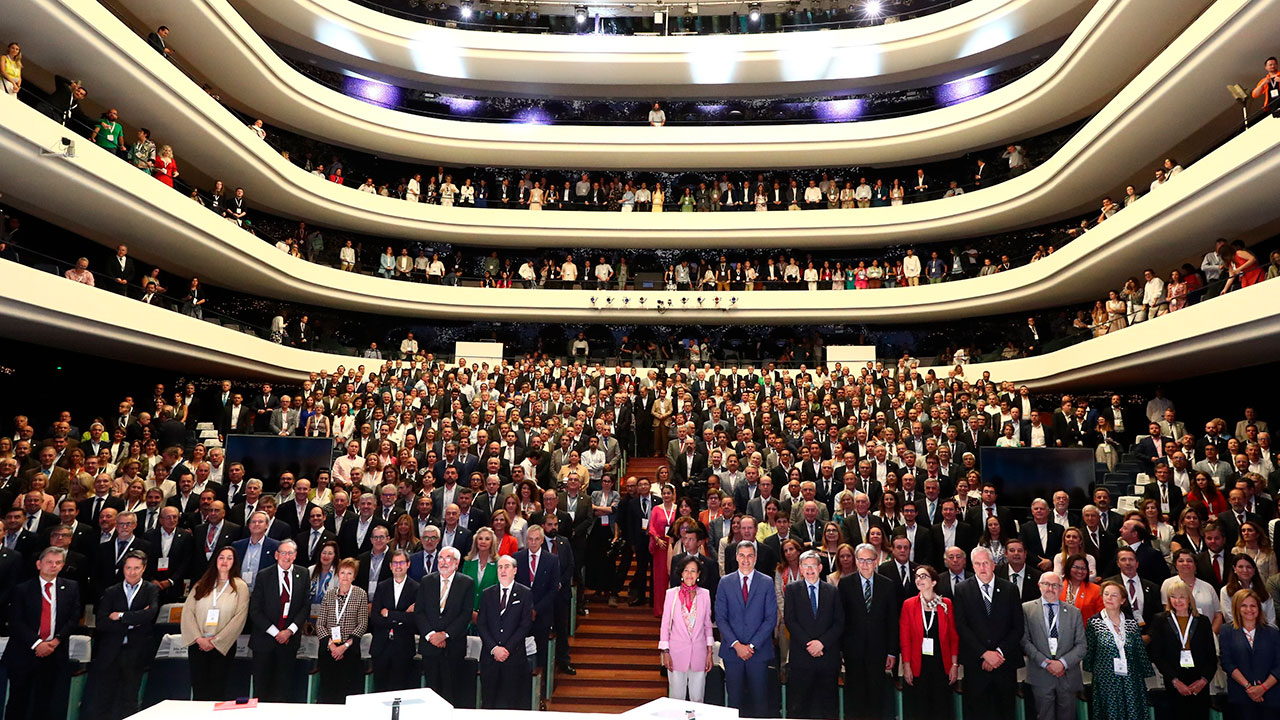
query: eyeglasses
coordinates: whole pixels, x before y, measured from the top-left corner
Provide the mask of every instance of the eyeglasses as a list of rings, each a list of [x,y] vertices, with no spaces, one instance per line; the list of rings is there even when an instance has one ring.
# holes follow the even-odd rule
[[[394,566],[399,566],[410,565],[409,561],[405,560],[392,560],[390,564]]]

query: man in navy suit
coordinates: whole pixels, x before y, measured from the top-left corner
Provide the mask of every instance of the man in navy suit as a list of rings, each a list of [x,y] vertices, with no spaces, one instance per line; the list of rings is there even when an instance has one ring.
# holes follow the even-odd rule
[[[249,611],[251,622],[250,648],[253,654],[252,663],[254,686],[259,698],[265,702],[288,702],[293,681],[294,668],[301,639],[299,631],[306,623],[310,613],[309,576],[305,568],[294,563],[298,552],[295,540],[284,540],[274,550],[274,561],[268,565],[264,559],[256,576],[251,593]],[[264,556],[267,542],[275,542],[270,538],[262,537]],[[250,524],[251,530],[259,517],[256,512]],[[240,540],[233,544],[235,551],[240,554]]]
[[[740,541],[736,547],[737,570],[726,575],[721,579],[716,596],[716,616],[721,635],[721,657],[724,663],[727,705],[738,709],[743,716],[764,717],[774,715],[767,707],[767,671],[774,654],[772,635],[777,623],[777,603],[772,581],[765,575],[755,571],[756,546],[747,541]]]
[[[419,652],[422,657],[426,686],[434,690],[455,707],[470,707],[474,698],[464,700],[454,669],[463,667],[467,641],[467,630],[475,603],[475,580],[457,571],[462,556],[456,548],[444,548],[439,550],[436,562],[439,569],[426,575],[419,584],[415,608],[417,630],[420,637]]]
[[[418,688],[420,678],[414,675],[420,668],[413,663],[416,620],[414,614],[419,584],[408,577],[409,555],[399,548],[390,554],[391,578],[379,582],[371,603],[370,630],[372,634],[371,656],[373,660],[374,690],[380,692]]]
[[[886,674],[893,670],[899,649],[899,626],[898,609],[902,602],[898,583],[878,573],[878,553],[872,545],[862,543],[855,550],[855,560],[858,573],[842,579],[838,588],[844,611],[845,628],[842,637],[842,648],[846,672],[846,685],[855,691],[845,693],[845,718],[885,718]]]
[[[441,536],[439,528],[429,524],[421,534],[422,549],[410,556],[409,576],[420,583],[428,576],[438,571],[440,554],[444,548],[440,547]],[[463,554],[458,550],[459,557]]]
[[[1016,688],[1016,671],[1024,662],[1022,643],[1024,620],[1019,593],[1010,582],[996,577],[994,559],[986,547],[976,547],[969,553],[975,576],[961,583],[954,593],[953,601],[956,607],[956,624],[960,643],[958,657],[965,669],[964,716],[978,718],[1008,718],[1014,715],[1013,700]]]
[[[837,685],[841,662],[840,641],[844,626],[844,609],[836,587],[822,580],[822,559],[816,552],[808,551],[799,558],[802,580],[790,583],[784,590],[784,621],[789,631],[794,651],[790,659],[787,716],[797,718],[837,718]]]
[[[488,588],[482,593],[477,620],[477,626],[481,641],[480,677],[483,689],[483,709],[522,709],[528,707],[530,670],[525,649],[525,640],[533,625],[533,603],[530,589],[516,582],[517,561],[510,556],[501,556],[497,563],[498,584]]]
[[[526,549],[518,551],[514,556],[517,566],[516,582],[530,588],[533,607],[533,621],[532,630],[537,646],[537,662],[539,667],[545,665],[547,644],[550,631],[554,623],[556,598],[559,592],[562,577],[559,559],[544,549],[545,535],[541,525],[529,525],[526,535]]]
[[[445,508],[443,525],[441,529],[441,546],[454,547],[465,554],[470,552],[473,533],[460,525],[461,510],[457,504],[451,503]]]
[[[122,561],[123,581],[107,588],[95,608],[96,623],[89,685],[93,690],[82,705],[82,715],[91,719],[114,720],[130,716],[138,711],[138,694],[143,670],[154,651],[153,635],[160,604],[157,586],[142,579],[148,563],[147,553],[131,548]]]
[[[234,541],[231,545],[241,566],[242,575],[252,590],[256,584],[258,573],[276,564],[275,555],[280,543],[266,535],[268,517],[266,513],[260,510],[254,512],[249,519],[247,524],[249,536]]]
[[[42,550],[36,563],[37,576],[18,585],[12,593],[9,614],[9,642],[1,660],[7,669],[10,683],[6,720],[22,720],[65,716],[67,707],[53,707],[54,693],[50,692],[47,679],[60,677],[67,669],[70,632],[79,622],[82,611],[79,587],[75,581],[57,577],[65,562],[65,549],[51,546]]]

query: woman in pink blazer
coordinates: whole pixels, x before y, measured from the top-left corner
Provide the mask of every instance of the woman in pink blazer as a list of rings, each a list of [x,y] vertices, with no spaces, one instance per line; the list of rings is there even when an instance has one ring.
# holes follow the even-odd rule
[[[706,674],[711,668],[714,642],[712,629],[710,592],[697,585],[701,569],[697,560],[689,557],[680,568],[682,584],[666,591],[664,608],[661,621],[659,646],[662,662],[668,671],[669,697],[703,703]]]

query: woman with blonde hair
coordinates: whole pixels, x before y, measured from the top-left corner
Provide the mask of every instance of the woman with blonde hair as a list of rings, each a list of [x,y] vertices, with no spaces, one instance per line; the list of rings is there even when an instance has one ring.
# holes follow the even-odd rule
[[[1150,659],[1163,677],[1173,717],[1178,720],[1207,720],[1210,715],[1210,685],[1217,671],[1218,664],[1213,631],[1208,620],[1199,613],[1189,588],[1179,580],[1168,587],[1165,612],[1157,613],[1148,623]]]
[[[15,42],[8,43],[6,54],[0,57],[0,87],[4,88],[2,95],[16,97],[22,84],[22,54],[19,44]]]
[[[165,145],[160,148],[154,163],[153,176],[172,189],[174,185],[174,181],[179,175],[171,146]]]

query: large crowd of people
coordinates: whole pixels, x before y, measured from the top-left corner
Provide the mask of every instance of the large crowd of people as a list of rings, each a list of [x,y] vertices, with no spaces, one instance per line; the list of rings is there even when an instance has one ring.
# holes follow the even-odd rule
[[[16,418],[0,441],[0,507],[7,508],[0,566],[10,644],[5,659],[12,679],[57,676],[86,603],[96,608],[95,652],[86,702],[109,718],[131,713],[161,604],[182,603],[180,634],[189,651],[195,697],[225,700],[238,635],[249,634],[255,686],[262,700],[293,699],[287,678],[304,635],[319,637],[320,698],[335,702],[361,690],[360,637],[372,633],[375,688],[415,687],[419,676],[453,703],[466,704],[466,635],[482,638],[479,672],[484,707],[515,708],[526,702],[531,667],[574,673],[566,641],[548,658],[548,636],[567,637],[573,596],[583,612],[593,603],[647,605],[662,621],[661,656],[674,696],[701,698],[716,637],[728,702],[747,716],[776,716],[771,677],[786,669],[789,717],[835,718],[837,677],[843,668],[846,717],[890,717],[888,685],[900,677],[908,717],[933,717],[962,666],[966,717],[1011,717],[1016,669],[1031,657],[1028,681],[1043,717],[1072,718],[1082,668],[1092,671],[1094,718],[1146,717],[1145,679],[1156,669],[1193,717],[1207,717],[1210,695],[1226,693],[1226,706],[1271,701],[1272,665],[1242,659],[1275,642],[1277,461],[1266,421],[1249,407],[1238,421],[1208,420],[1201,435],[1188,433],[1174,403],[1159,392],[1143,406],[1114,395],[1097,403],[1067,395],[1049,401],[1011,383],[920,375],[911,365],[778,370],[677,365],[647,372],[525,360],[490,365],[393,362],[315,373],[297,389],[223,383],[203,393],[190,383],[172,393],[162,384],[86,421],[48,407]],[[1000,502],[1001,484],[983,476],[979,452],[1013,433],[1025,447],[1082,447],[1125,456],[1149,477],[1130,512],[1115,509],[1125,488],[1098,481],[1086,499],[1046,486],[1027,512]],[[336,460],[259,479],[194,430],[204,422],[219,434],[332,437]],[[14,682],[9,702],[17,717],[47,717],[59,711],[38,683]],[[668,459],[651,478],[628,474],[625,461],[648,454]]]

